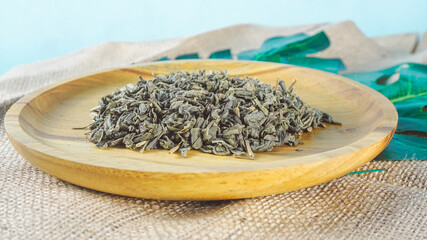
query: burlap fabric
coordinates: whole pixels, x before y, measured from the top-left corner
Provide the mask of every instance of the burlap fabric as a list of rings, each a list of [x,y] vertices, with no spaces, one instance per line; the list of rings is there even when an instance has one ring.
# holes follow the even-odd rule
[[[387,171],[346,176],[318,186],[289,193],[243,200],[204,202],[182,202],[149,200],[116,196],[79,187],[57,179],[37,169],[27,162],[13,149],[5,133],[3,123],[4,114],[14,101],[25,94],[55,81],[94,71],[128,64],[132,62],[144,62],[167,56],[171,58],[181,54],[196,52],[203,58],[213,51],[229,48],[234,52],[259,47],[265,39],[273,36],[294,34],[300,32],[312,34],[322,30],[326,32],[332,44],[327,50],[313,55],[320,57],[341,58],[346,65],[348,72],[364,69],[378,68],[402,61],[411,61],[427,63],[426,40],[422,38],[419,45],[411,34],[370,39],[363,35],[352,22],[343,23],[281,28],[272,28],[250,25],[241,25],[213,31],[186,38],[152,42],[134,43],[115,42],[102,44],[59,58],[17,67],[0,77],[0,239],[304,239],[427,239],[427,174],[425,161],[377,161],[369,163],[359,170],[383,168]]]

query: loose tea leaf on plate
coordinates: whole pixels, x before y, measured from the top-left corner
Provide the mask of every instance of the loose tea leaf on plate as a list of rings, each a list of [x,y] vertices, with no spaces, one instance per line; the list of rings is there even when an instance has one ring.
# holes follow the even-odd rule
[[[271,151],[274,147],[286,145],[294,146],[299,143],[303,132],[309,132],[318,127],[325,127],[324,123],[339,124],[328,114],[305,104],[293,91],[295,80],[287,88],[284,82],[278,79],[276,86],[271,86],[249,77],[231,77],[225,72],[213,72],[199,71],[198,73],[178,72],[167,75],[154,75],[154,80],[145,80],[141,78],[135,85],[129,84],[104,97],[99,101],[99,105],[91,110],[91,116],[94,121],[89,125],[90,131],[87,135],[88,139],[100,148],[119,146],[142,151],[153,149],[167,149],[171,153],[180,152],[185,158],[189,151],[193,149],[218,155],[232,155],[242,157],[254,158],[254,152]]]

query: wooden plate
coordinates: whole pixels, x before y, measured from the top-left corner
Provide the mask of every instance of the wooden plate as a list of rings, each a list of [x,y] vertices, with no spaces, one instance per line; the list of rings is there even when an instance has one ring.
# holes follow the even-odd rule
[[[11,107],[5,118],[5,128],[13,145],[21,155],[38,168],[56,177],[77,185],[114,194],[146,198],[178,200],[211,200],[245,198],[280,193],[308,187],[340,177],[361,166],[375,157],[383,150],[393,136],[397,123],[397,112],[391,102],[379,93],[363,85],[340,76],[316,70],[288,65],[269,63],[241,61],[173,61],[146,64],[107,71],[63,81],[41,89],[22,98]],[[303,136],[304,144],[296,147],[277,147],[272,152],[256,153],[256,160],[237,159],[230,156],[216,156],[195,151],[190,151],[186,159],[177,154],[170,154],[165,150],[153,150],[142,153],[125,149],[114,148],[105,150],[98,149],[84,137],[85,130],[72,130],[72,128],[84,126],[91,122],[88,111],[95,106],[101,97],[131,82],[136,82],[139,74],[146,79],[152,79],[152,73],[166,73],[179,70],[196,71],[200,69],[215,70],[227,70],[230,75],[243,75],[256,76],[259,80],[271,84],[279,77],[289,85],[295,76],[298,80],[295,90],[307,103],[331,114],[335,120],[342,122],[344,126],[330,126],[325,129],[319,129]]]

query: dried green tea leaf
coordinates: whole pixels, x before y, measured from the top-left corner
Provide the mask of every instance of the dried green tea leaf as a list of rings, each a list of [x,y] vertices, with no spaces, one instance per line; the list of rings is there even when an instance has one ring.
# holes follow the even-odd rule
[[[296,79],[286,88],[285,83],[278,79],[276,86],[272,86],[259,82],[256,78],[242,77],[231,77],[225,72],[213,72],[199,71],[198,73],[178,72],[167,75],[154,75],[154,80],[144,80],[141,76],[136,84],[129,84],[100,99],[98,106],[92,109],[90,115],[94,120],[89,126],[90,131],[87,135],[89,141],[95,143],[97,147],[102,148],[117,146],[123,146],[130,149],[137,149],[141,151],[153,149],[167,149],[171,153],[178,151],[185,157],[191,149],[218,155],[229,155],[254,159],[254,152],[271,151],[274,147],[285,145],[294,146],[299,144],[302,132],[309,132],[318,127],[325,127],[324,123],[339,124],[333,120],[330,115],[306,104],[297,96],[293,92]]]

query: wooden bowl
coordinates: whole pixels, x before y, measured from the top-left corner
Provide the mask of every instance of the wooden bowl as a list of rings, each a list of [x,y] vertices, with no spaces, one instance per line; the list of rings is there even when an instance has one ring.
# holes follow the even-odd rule
[[[379,154],[389,142],[396,128],[398,116],[393,104],[381,94],[370,88],[344,77],[316,70],[288,65],[262,62],[212,60],[214,61],[175,61],[151,63],[111,70],[71,79],[54,84],[34,92],[22,98],[11,107],[5,118],[5,127],[10,140],[18,152],[36,167],[56,177],[77,185],[109,193],[144,198],[176,200],[212,200],[245,198],[287,192],[323,183],[342,176],[363,165]],[[256,160],[241,159],[230,156],[217,156],[196,151],[190,151],[186,159],[177,154],[170,154],[165,150],[151,150],[143,153],[126,149],[114,148],[103,150],[97,148],[84,137],[87,130],[72,130],[72,128],[88,125],[91,121],[88,111],[96,105],[101,97],[131,82],[136,82],[139,74],[146,79],[152,79],[152,73],[167,73],[179,70],[196,71],[200,69],[213,70],[226,70],[231,75],[248,75],[273,85],[279,76],[288,86],[294,77],[298,79],[294,90],[307,103],[331,114],[336,121],[343,122],[342,126],[330,126],[303,135],[304,145],[276,147],[272,152],[256,153]]]

